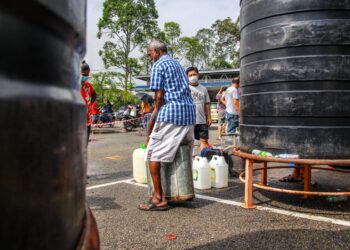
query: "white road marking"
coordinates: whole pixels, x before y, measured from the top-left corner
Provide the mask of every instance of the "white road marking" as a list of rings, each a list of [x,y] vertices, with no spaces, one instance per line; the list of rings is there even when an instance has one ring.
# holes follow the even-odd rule
[[[86,190],[90,190],[100,188],[114,185],[124,183],[129,183],[126,181],[130,181],[134,179],[126,179],[128,180],[124,180],[113,182],[107,183],[93,186],[87,187]]]
[[[326,217],[307,214],[279,209],[261,206],[257,206],[256,209],[261,211],[265,211],[274,213],[293,217],[305,219],[321,222],[330,223],[343,226],[350,227],[350,221],[343,220]],[[196,198],[211,201],[228,205],[236,206],[240,207],[244,203],[235,201],[217,198],[204,195],[196,194]],[[145,184],[135,183],[133,178],[124,180],[93,186],[87,188],[87,190],[95,189],[123,183],[146,188],[148,186]]]

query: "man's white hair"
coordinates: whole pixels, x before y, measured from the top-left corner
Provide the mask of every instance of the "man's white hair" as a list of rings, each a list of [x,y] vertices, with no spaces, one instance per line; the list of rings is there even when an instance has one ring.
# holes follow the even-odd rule
[[[166,44],[158,40],[154,40],[150,42],[149,47],[150,49],[154,50],[158,49],[166,53],[167,53],[167,48]]]

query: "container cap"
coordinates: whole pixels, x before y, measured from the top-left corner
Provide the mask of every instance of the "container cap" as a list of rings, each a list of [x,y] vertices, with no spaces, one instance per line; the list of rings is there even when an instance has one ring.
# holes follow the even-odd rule
[[[142,149],[146,149],[146,145],[145,144],[141,144],[140,147]]]

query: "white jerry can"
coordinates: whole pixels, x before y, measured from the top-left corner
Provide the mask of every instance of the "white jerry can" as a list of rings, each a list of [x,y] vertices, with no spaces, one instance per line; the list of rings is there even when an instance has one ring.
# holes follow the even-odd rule
[[[225,160],[224,156],[220,156],[214,155],[211,160],[209,164],[209,165],[211,169],[211,186],[215,188],[223,188],[228,187],[228,165]]]
[[[194,188],[202,190],[209,189],[211,188],[211,183],[210,176],[211,178],[209,164],[207,159],[203,157],[196,156],[193,161],[193,178]]]
[[[145,158],[145,154],[146,150],[144,145],[141,145],[140,148],[134,150],[133,155],[133,176],[136,182],[139,183],[143,183],[143,184],[147,183],[147,172]]]

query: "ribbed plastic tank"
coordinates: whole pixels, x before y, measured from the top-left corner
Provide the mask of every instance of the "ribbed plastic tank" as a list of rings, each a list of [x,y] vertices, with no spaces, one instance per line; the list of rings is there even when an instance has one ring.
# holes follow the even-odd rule
[[[30,0],[26,1],[12,0],[0,0],[0,30],[2,35],[0,41],[0,142],[0,188],[1,206],[0,241],[3,249],[75,249],[83,231],[85,218],[86,150],[87,135],[86,130],[86,111],[79,92],[79,64],[81,57],[85,52],[86,0],[80,0]]]
[[[350,1],[346,0],[329,1],[315,0],[241,0],[241,52],[241,133],[242,151],[249,152],[254,149],[265,150],[274,153],[283,153],[298,154],[301,158],[326,159],[345,159],[350,157]]]

